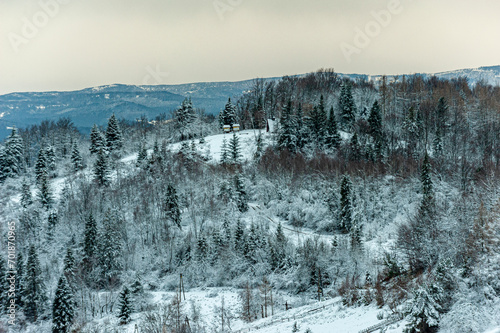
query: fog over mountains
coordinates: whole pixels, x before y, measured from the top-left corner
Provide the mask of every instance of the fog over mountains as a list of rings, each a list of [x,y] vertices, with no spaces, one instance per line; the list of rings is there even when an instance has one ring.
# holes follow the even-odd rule
[[[241,95],[252,88],[254,79],[235,82],[209,82],[173,85],[163,85],[143,86],[114,84],[74,91],[54,92],[19,92],[0,95],[0,139],[5,138],[10,132],[9,127],[16,126],[20,128],[46,120],[56,120],[61,117],[69,117],[81,131],[87,132],[93,124],[103,125],[113,112],[120,118],[133,120],[145,115],[150,120],[162,113],[168,114],[173,110],[177,108],[185,97],[191,97],[195,107],[205,109],[206,113],[216,114],[223,108],[229,97],[236,97]],[[467,77],[469,84],[474,85],[481,80],[492,85],[498,85],[500,81],[500,66],[478,67],[430,74],[422,73],[414,74],[426,77],[434,75],[439,78],[448,79],[462,77]],[[379,81],[382,75],[350,74],[339,74],[339,75],[353,79],[362,78],[369,80]],[[277,80],[280,78],[267,78],[264,80]],[[389,79],[396,77],[388,74]]]

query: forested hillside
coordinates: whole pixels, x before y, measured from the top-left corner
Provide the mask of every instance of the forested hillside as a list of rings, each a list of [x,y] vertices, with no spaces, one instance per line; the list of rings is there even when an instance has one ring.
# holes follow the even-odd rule
[[[0,326],[15,332],[162,332],[225,332],[232,330],[229,320],[240,320],[242,330],[253,321],[288,310],[289,300],[326,300],[340,296],[344,307],[372,306],[403,317],[407,332],[481,332],[500,325],[500,88],[479,82],[472,86],[463,78],[449,80],[407,75],[395,81],[383,77],[377,82],[342,78],[332,70],[322,70],[299,77],[285,77],[276,81],[255,80],[252,89],[238,100],[229,100],[217,118],[209,117],[187,98],[168,119],[125,121],[113,113],[105,127],[94,126],[88,138],[77,130],[78,125],[67,118],[13,130],[0,147],[1,272],[7,274],[2,283],[2,292]],[[238,301],[216,303],[216,323],[206,321],[194,301],[188,306],[182,291],[227,287],[238,294]],[[240,124],[241,132],[223,134],[224,125]],[[172,292],[168,299],[158,299],[159,292]]]

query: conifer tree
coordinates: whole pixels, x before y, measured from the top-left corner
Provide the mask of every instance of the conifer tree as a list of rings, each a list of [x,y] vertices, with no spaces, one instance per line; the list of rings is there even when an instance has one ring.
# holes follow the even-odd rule
[[[76,172],[82,169],[83,168],[83,164],[82,162],[83,160],[78,149],[76,142],[75,141],[72,148],[71,159],[73,167],[73,170]]]
[[[196,245],[196,256],[198,261],[202,263],[203,262],[204,262],[207,257],[208,253],[208,245],[206,237],[202,234],[201,234],[198,239]]]
[[[91,130],[90,137],[90,145],[89,149],[92,155],[93,154],[97,153],[103,148],[105,148],[105,144],[104,139],[99,129],[96,124],[94,124]]]
[[[23,169],[23,146],[24,144],[22,139],[18,132],[17,128],[14,127],[10,135],[6,140],[4,150],[2,154],[2,166],[3,170],[2,172],[4,176],[2,177],[13,177],[19,175]]]
[[[98,234],[97,223],[92,214],[88,214],[90,215],[86,218],[85,225],[83,245],[83,259],[84,265],[88,268],[92,267],[96,260],[97,255],[98,251]]]
[[[102,227],[98,236],[99,240],[98,256],[100,265],[105,279],[104,282],[109,286],[118,281],[118,276],[122,269],[122,252],[123,242],[122,231],[119,224],[121,222],[115,211],[108,210],[105,215],[102,223]]]
[[[327,147],[332,148],[337,148],[339,147],[341,142],[341,138],[338,129],[337,123],[336,121],[333,107],[331,107],[330,111],[330,115],[328,119],[327,126],[327,134],[325,144],[326,142]]]
[[[441,291],[435,285],[424,285],[417,290],[408,305],[406,312],[409,319],[407,326],[409,333],[424,332],[433,332],[438,325],[440,317],[441,306],[439,305]]]
[[[72,293],[68,283],[64,274],[59,279],[52,307],[52,333],[66,333],[70,332],[70,328],[72,325],[75,315],[75,306]]]
[[[353,129],[355,121],[355,117],[356,107],[355,105],[351,86],[349,82],[345,82],[342,86],[338,102],[338,106],[340,113],[341,121],[341,125],[344,130],[349,131]]]
[[[235,227],[234,234],[234,247],[236,250],[241,252],[243,250],[243,246],[245,242],[245,230],[243,225],[240,219],[238,219]]]
[[[228,125],[232,127],[232,125],[236,123],[236,107],[232,104],[231,99],[232,98],[229,98],[227,104],[226,104],[224,109],[219,113],[219,124],[221,128],[225,125]]]
[[[243,183],[239,175],[240,174],[235,174],[234,179],[234,186],[236,198],[235,199],[238,209],[241,212],[246,212],[248,209],[248,197]]]
[[[140,146],[136,163],[136,166],[139,167],[144,164],[144,163],[147,159],[148,153],[147,155],[147,151],[144,141]]]
[[[15,284],[16,292],[16,303],[19,309],[23,309],[24,303],[24,291],[25,283],[24,285],[25,271],[25,267],[24,258],[21,251],[17,253],[16,264],[16,280]]]
[[[370,128],[370,135],[372,136],[374,143],[374,156],[378,161],[383,154],[383,148],[385,144],[385,139],[382,124],[382,120],[381,113],[378,101],[375,101],[371,109],[368,121]]]
[[[177,124],[177,128],[180,132],[181,136],[180,139],[183,140],[188,139],[187,133],[189,129],[190,124],[194,123],[196,116],[193,107],[192,102],[190,96],[189,98],[185,98],[181,105],[179,109],[174,112],[174,119]]]
[[[422,191],[423,195],[421,204],[420,209],[421,214],[428,217],[431,213],[434,207],[434,201],[433,184],[431,178],[431,166],[427,152],[424,156],[424,159],[421,168],[420,178],[422,186]]]
[[[55,171],[56,169],[56,155],[55,150],[53,146],[50,146],[46,148],[46,165],[48,170],[51,171]]]
[[[106,144],[109,150],[109,151],[113,151],[117,150],[121,148],[123,143],[122,140],[122,135],[118,122],[114,113],[113,113],[109,119],[108,122],[106,133]]]
[[[361,148],[359,142],[357,133],[355,132],[351,138],[349,145],[349,156],[350,160],[355,161],[359,161],[361,158]]]
[[[21,204],[23,208],[27,208],[29,206],[33,203],[31,190],[29,185],[26,180],[27,179],[23,179],[22,187],[21,200]]]
[[[120,294],[120,301],[119,305],[120,307],[120,311],[118,317],[120,320],[120,325],[124,325],[129,323],[131,319],[132,307],[130,296],[130,292],[128,288],[128,287],[125,286]]]
[[[179,205],[179,200],[176,191],[175,187],[170,183],[167,187],[167,191],[165,197],[164,211],[166,218],[179,228],[181,228],[181,213]]]
[[[41,183],[42,178],[48,176],[48,168],[47,163],[46,152],[44,148],[40,148],[35,166],[35,169],[36,181],[39,186]]]
[[[295,118],[292,112],[292,103],[290,99],[282,113],[280,124],[280,128],[278,134],[278,146],[282,149],[287,149],[292,153],[297,150],[297,138],[296,134],[297,128]]]
[[[438,105],[436,111],[436,125],[435,138],[433,143],[434,151],[438,157],[443,153],[443,141],[445,133],[446,125],[446,115],[448,106],[444,97],[441,97],[438,102]]]
[[[229,152],[227,142],[225,138],[224,138],[222,143],[221,150],[221,158],[220,163],[223,165],[227,165],[229,162]]]
[[[35,323],[47,307],[47,299],[44,281],[42,275],[39,259],[34,245],[31,245],[28,253],[28,257],[26,265],[26,272],[24,280],[23,293],[24,312],[28,320]]]
[[[254,154],[254,159],[258,161],[261,157],[262,157],[264,148],[263,137],[261,130],[259,128],[259,133],[257,134],[256,141],[255,146],[256,144],[256,150]]]
[[[64,265],[63,272],[67,280],[69,285],[74,281],[75,273],[75,258],[73,254],[73,250],[69,247],[68,246],[64,259],[63,263]]]
[[[241,149],[239,140],[239,136],[234,133],[233,131],[233,135],[229,142],[228,148],[230,160],[233,165],[238,165],[241,161]]]
[[[100,186],[107,186],[109,183],[109,176],[108,157],[104,149],[102,148],[98,151],[98,155],[96,161],[94,165],[94,171],[95,179]]]
[[[0,314],[4,314],[7,312],[9,303],[9,297],[8,292],[10,288],[10,284],[8,280],[7,281],[8,276],[7,272],[8,270],[7,265],[3,257],[0,257],[0,292],[1,290],[0,297]]]
[[[340,203],[340,228],[342,232],[346,233],[350,232],[352,224],[352,184],[349,176],[345,175],[342,180],[340,192],[341,196]]]
[[[41,178],[39,187],[38,196],[40,202],[44,208],[48,209],[52,206],[53,200],[49,182],[48,177],[48,176],[45,172]]]

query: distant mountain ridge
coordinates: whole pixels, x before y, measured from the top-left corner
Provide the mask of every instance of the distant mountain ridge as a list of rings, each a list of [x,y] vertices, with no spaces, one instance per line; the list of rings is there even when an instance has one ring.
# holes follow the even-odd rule
[[[143,86],[116,84],[65,92],[23,92],[0,95],[0,139],[4,139],[9,132],[8,127],[15,126],[20,128],[46,120],[56,120],[61,117],[69,117],[81,129],[86,131],[95,123],[103,125],[113,112],[119,117],[132,120],[144,115],[151,119],[163,112],[167,113],[177,108],[185,97],[191,97],[196,107],[205,109],[207,113],[216,114],[223,108],[229,97],[236,98],[252,88],[254,79],[235,82],[207,82],[170,85]],[[459,77],[467,77],[470,84],[474,85],[481,80],[493,85],[500,85],[500,66],[488,66],[479,68],[463,69],[432,74],[420,73],[414,74],[429,77],[435,74],[438,78],[449,79]],[[383,75],[347,74],[338,74],[344,77],[357,78],[361,77],[371,80],[379,80]],[[264,80],[277,80],[280,78],[267,78]],[[386,75],[390,78],[396,75]]]

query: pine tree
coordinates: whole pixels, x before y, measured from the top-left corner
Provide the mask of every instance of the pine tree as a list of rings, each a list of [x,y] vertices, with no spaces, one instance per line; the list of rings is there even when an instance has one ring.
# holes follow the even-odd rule
[[[70,328],[72,325],[75,315],[75,306],[72,293],[65,276],[63,273],[58,281],[58,285],[56,290],[52,308],[52,333],[66,333],[70,332]]]
[[[6,140],[4,151],[2,155],[2,163],[4,177],[14,177],[18,175],[22,172],[23,168],[23,141],[21,137],[18,133],[17,128],[14,127],[10,135]]]
[[[187,133],[191,124],[195,121],[196,115],[193,108],[192,102],[190,96],[189,98],[185,98],[181,105],[179,109],[174,112],[174,119],[177,124],[177,128],[180,132],[181,136],[181,141],[187,139],[188,137]]]
[[[38,155],[37,161],[35,165],[35,169],[36,181],[39,186],[43,177],[48,177],[48,168],[47,161],[46,152],[44,148],[40,148]]]
[[[440,301],[440,295],[442,291],[437,287],[433,285],[428,286],[424,285],[417,290],[413,298],[409,303],[406,313],[409,319],[409,323],[407,324],[408,332],[412,333],[415,332],[433,332],[432,328],[437,328],[439,322],[441,307],[439,303]]]
[[[132,306],[130,298],[130,293],[129,288],[125,286],[120,294],[120,301],[119,305],[120,307],[120,311],[118,317],[120,320],[120,324],[123,325],[127,324],[131,321]]]
[[[377,160],[381,158],[383,154],[383,148],[385,144],[385,140],[382,123],[382,119],[379,105],[377,100],[375,101],[371,109],[368,121],[370,128],[370,135],[372,136],[374,143],[374,156]]]
[[[96,124],[94,124],[91,130],[90,137],[90,145],[89,149],[92,155],[93,154],[98,153],[101,149],[105,148],[105,144],[104,139],[101,133]]]
[[[167,191],[165,197],[164,211],[166,218],[179,228],[181,228],[181,213],[179,205],[179,200],[176,191],[175,187],[170,183],[167,187]]]
[[[341,142],[341,138],[338,129],[333,107],[331,107],[330,111],[330,115],[328,119],[327,126],[327,131],[326,129],[327,134],[325,142],[328,148],[337,148],[339,147]]]
[[[27,208],[29,206],[33,203],[31,190],[29,185],[26,180],[27,179],[23,179],[21,197],[21,204],[23,208]]]
[[[7,312],[10,298],[9,297],[8,292],[10,288],[10,284],[8,280],[7,281],[8,276],[7,272],[8,270],[7,265],[3,257],[0,257],[0,292],[1,290],[0,297],[0,314],[4,314]]]
[[[256,144],[255,142],[256,148],[256,150],[254,154],[254,159],[258,161],[262,157],[264,148],[263,137],[261,130],[259,128],[259,132],[256,138]]]
[[[64,259],[63,263],[64,265],[63,272],[67,280],[69,285],[74,281],[75,273],[75,258],[72,251],[71,247],[68,247]]]
[[[433,141],[434,151],[438,157],[443,153],[443,141],[445,133],[446,125],[446,117],[448,106],[444,97],[441,97],[438,102],[438,105],[436,111],[436,129],[434,143]]]
[[[52,195],[48,178],[48,174],[44,174],[41,178],[39,187],[38,196],[39,200],[43,207],[44,207],[48,210],[52,205],[53,201]]]
[[[354,99],[352,93],[351,86],[349,82],[345,82],[342,86],[338,102],[338,107],[340,111],[341,121],[341,125],[343,129],[349,131],[354,128],[356,107],[355,106]]]
[[[222,143],[221,150],[221,158],[220,163],[223,165],[227,165],[229,162],[229,152],[227,142],[225,138],[224,138]]]
[[[224,109],[219,113],[219,124],[221,128],[225,125],[228,125],[232,127],[232,125],[236,123],[236,108],[232,103],[230,98],[229,97],[227,104],[226,104]]]
[[[239,140],[239,136],[235,133],[233,131],[233,135],[229,142],[228,148],[230,160],[233,165],[236,165],[240,163],[242,157],[241,153],[241,149]]]
[[[24,312],[28,320],[35,323],[47,307],[47,300],[44,282],[41,271],[39,259],[34,245],[31,245],[28,253],[28,257],[26,265],[26,272],[24,280],[23,293]]]
[[[85,225],[83,245],[83,260],[84,264],[87,268],[91,268],[95,262],[98,252],[98,234],[97,223],[92,214],[90,214],[86,219]]]
[[[50,146],[46,148],[46,165],[48,170],[51,171],[55,171],[56,169],[56,155],[55,150],[53,146]]]
[[[75,142],[72,149],[71,158],[72,163],[73,167],[73,170],[76,172],[82,169],[83,168],[83,164],[82,162],[83,160],[78,149],[76,142]]]
[[[297,142],[296,129],[297,127],[296,123],[295,118],[292,112],[292,104],[291,99],[283,111],[280,122],[280,128],[278,134],[278,146],[282,149],[287,149],[292,153],[297,150]]]
[[[118,281],[118,276],[122,269],[122,247],[123,242],[122,231],[120,227],[120,220],[116,213],[108,210],[105,215],[100,232],[98,236],[99,240],[98,245],[99,246],[98,251],[99,262],[104,276],[104,282],[109,286]]]
[[[434,206],[434,201],[433,184],[431,178],[431,165],[428,156],[426,152],[421,168],[420,178],[422,186],[422,191],[423,195],[421,204],[420,209],[421,215],[429,217],[433,210]]]
[[[102,148],[98,151],[98,155],[96,161],[94,165],[94,171],[95,179],[100,186],[107,186],[109,183],[109,176],[108,157],[104,149]]]
[[[345,175],[342,180],[340,192],[341,196],[340,203],[340,228],[342,232],[346,233],[350,232],[352,224],[352,184],[350,179],[348,175]]]
[[[16,294],[16,303],[19,309],[23,309],[24,303],[25,285],[24,281],[25,277],[25,266],[24,259],[21,251],[17,253],[16,264],[16,280],[15,284]]]
[[[113,113],[109,119],[108,122],[106,133],[106,143],[109,150],[110,151],[115,151],[121,148],[123,143],[122,140],[122,135],[118,122],[114,113]]]
[[[246,212],[248,209],[248,197],[243,183],[239,175],[240,174],[235,174],[234,179],[234,191],[236,196],[235,200],[239,211],[242,212]]]

